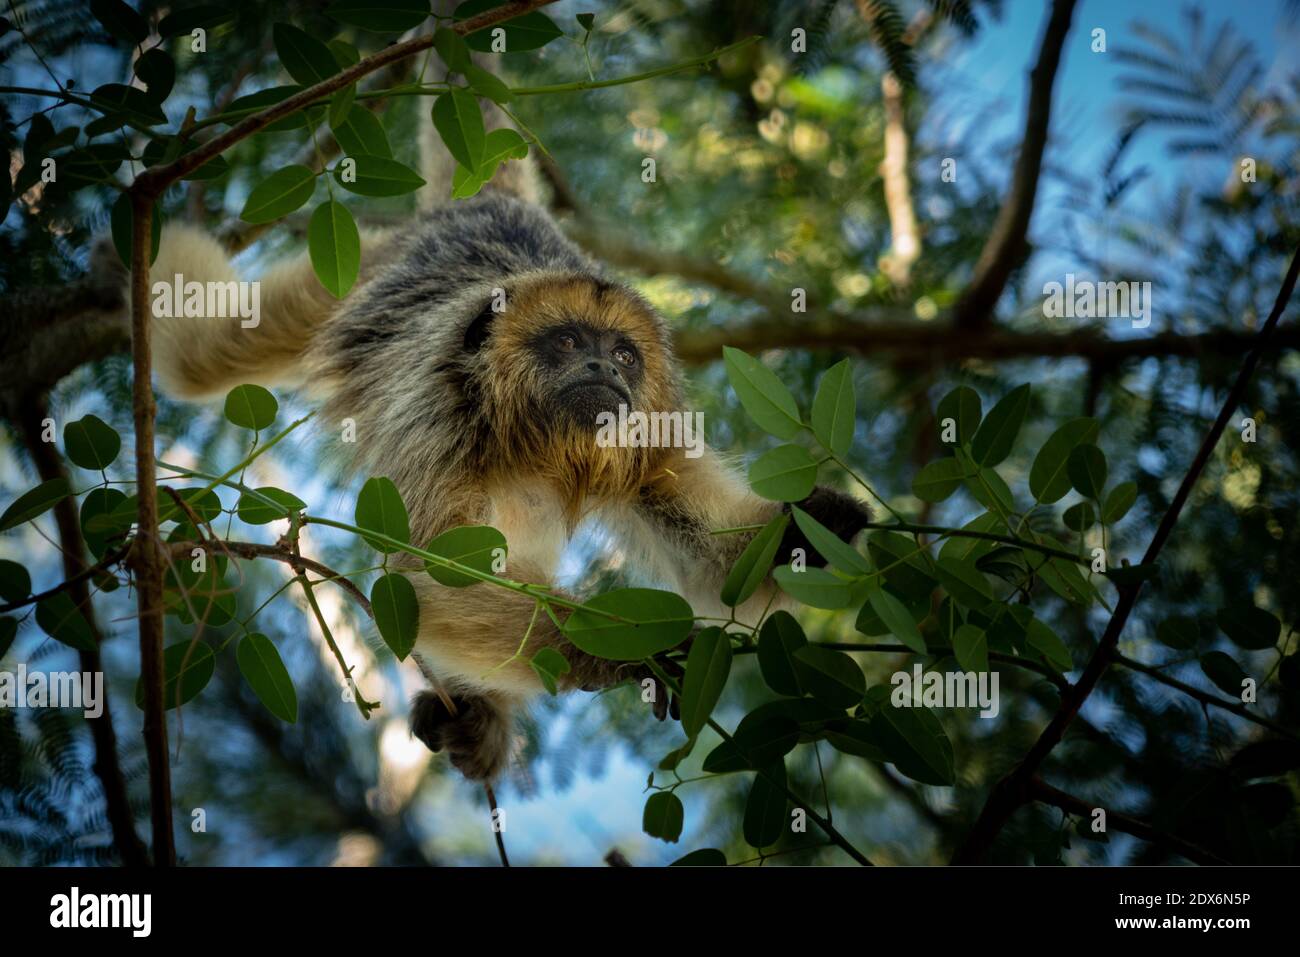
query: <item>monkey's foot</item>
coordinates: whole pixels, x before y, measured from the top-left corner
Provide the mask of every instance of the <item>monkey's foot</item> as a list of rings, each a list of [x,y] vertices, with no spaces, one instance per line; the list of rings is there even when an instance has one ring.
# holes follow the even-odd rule
[[[508,761],[510,749],[510,715],[504,707],[484,696],[456,696],[451,699],[457,712],[453,716],[440,696],[430,690],[417,693],[412,703],[411,732],[435,753],[446,750],[452,763],[468,780],[487,781],[497,777]]]

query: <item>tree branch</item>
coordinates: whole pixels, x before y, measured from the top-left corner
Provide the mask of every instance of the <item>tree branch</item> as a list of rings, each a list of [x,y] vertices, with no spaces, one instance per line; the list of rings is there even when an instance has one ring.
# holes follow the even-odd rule
[[[972,278],[955,307],[954,324],[960,330],[975,330],[988,326],[993,308],[1004,289],[1012,271],[1022,258],[1026,247],[1026,235],[1034,207],[1043,156],[1047,141],[1051,115],[1052,93],[1064,43],[1069,31],[1075,0],[1053,0],[1050,17],[1041,43],[1037,62],[1030,75],[1030,85],[1023,137],[1008,191],[985,245],[975,266]]]
[[[1191,842],[1159,829],[1139,819],[1113,810],[1105,809],[1107,825],[1178,854],[1189,860],[1202,865],[1223,866],[1230,862]],[[1030,793],[1033,799],[1087,819],[1098,806],[1053,787],[1036,776],[1030,780]]]
[[[1114,657],[1117,644],[1142,587],[1140,583],[1119,587],[1119,600],[1096,649],[1084,669],[1078,681],[1063,697],[1059,710],[1019,765],[997,782],[973,828],[953,859],[954,864],[973,864],[981,860],[1011,815],[1032,797],[1031,781],[1046,758],[1057,744]],[[1293,292],[1300,269],[1300,249],[1296,250],[1273,307],[1208,433],[1205,437],[1173,499],[1157,528],[1141,562],[1147,565],[1154,563],[1172,531],[1191,492],[1238,405]]]
[[[129,561],[134,572],[137,597],[144,709],[143,733],[148,757],[154,865],[160,867],[175,866],[175,855],[164,689],[163,643],[163,573],[159,543],[157,497],[151,494],[138,495],[137,533]],[[156,483],[154,423],[156,408],[151,379],[151,360],[149,292],[149,259],[152,213],[152,201],[142,193],[132,196],[131,300],[133,375],[133,413],[135,436],[135,462],[137,489],[152,489]]]
[[[93,769],[100,781],[113,838],[124,867],[148,867],[148,852],[138,836],[117,751],[116,736],[105,686],[100,716],[87,719],[95,750]],[[66,496],[53,507],[60,540],[65,580],[57,590],[68,590],[73,602],[84,616],[96,646],[103,643],[103,635],[97,620],[87,581],[104,563],[91,566],[85,561],[86,545],[81,531],[78,510],[74,499]],[[20,425],[25,444],[43,482],[68,476],[56,446],[42,440],[43,422],[50,415],[45,395],[36,395],[24,403]],[[82,672],[102,673],[104,667],[97,647],[90,651],[79,651]],[[120,560],[124,553],[118,552],[115,560]]]

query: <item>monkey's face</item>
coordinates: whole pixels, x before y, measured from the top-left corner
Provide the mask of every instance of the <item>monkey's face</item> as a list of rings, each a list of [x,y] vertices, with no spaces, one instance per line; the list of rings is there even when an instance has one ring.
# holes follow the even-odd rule
[[[579,318],[542,329],[530,342],[529,348],[538,367],[544,370],[549,394],[545,402],[547,415],[575,426],[595,428],[602,413],[618,414],[620,404],[630,411],[636,408],[634,396],[639,395],[644,372],[640,350],[625,331],[617,328],[600,328]]]
[[[666,324],[642,298],[626,287],[585,276],[546,277],[520,283],[507,291],[505,309],[479,317],[466,334],[466,346],[479,356],[480,378],[497,439],[518,449],[521,442],[538,455],[554,459],[556,442],[578,446],[591,445],[606,413],[617,416],[622,405],[630,412],[670,411],[680,407]]]

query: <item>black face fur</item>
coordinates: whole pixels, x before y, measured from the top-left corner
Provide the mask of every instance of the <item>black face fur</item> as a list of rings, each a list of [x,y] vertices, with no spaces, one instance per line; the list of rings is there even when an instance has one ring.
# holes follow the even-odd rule
[[[594,429],[598,426],[597,417],[602,411],[617,414],[620,403],[633,410],[643,377],[642,358],[635,346],[624,334],[616,330],[598,329],[584,322],[574,321],[551,326],[532,340],[530,346],[538,365],[550,379],[548,410],[558,418],[578,426]]]

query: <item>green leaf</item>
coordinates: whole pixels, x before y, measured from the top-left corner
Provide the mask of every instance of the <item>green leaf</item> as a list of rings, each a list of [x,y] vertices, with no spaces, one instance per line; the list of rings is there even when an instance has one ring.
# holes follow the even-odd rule
[[[509,103],[513,96],[509,88],[504,82],[488,71],[470,63],[464,72],[469,83],[477,93],[490,99],[497,104],[502,105]]]
[[[328,122],[332,129],[342,125],[346,122],[349,113],[354,105],[358,86],[354,83],[346,86],[331,95],[327,117]]]
[[[1089,502],[1085,501],[1076,504],[1066,509],[1063,515],[1063,521],[1066,527],[1077,532],[1082,532],[1093,526],[1096,521],[1096,515],[1092,506]]]
[[[94,415],[88,415],[68,424],[64,430],[65,451],[72,463],[89,470],[102,471],[114,462],[121,448],[121,438],[113,428]]]
[[[37,624],[44,632],[60,642],[78,650],[95,651],[98,647],[90,622],[67,592],[58,592],[43,599],[36,605],[35,618]]]
[[[83,183],[104,183],[110,181],[122,164],[130,158],[130,152],[120,143],[93,143],[75,150],[61,157],[58,164],[59,176]]]
[[[1089,443],[1077,445],[1070,453],[1067,462],[1067,470],[1070,481],[1076,490],[1090,499],[1100,500],[1107,476],[1107,467],[1104,453],[1096,446]]]
[[[826,741],[838,751],[870,760],[884,763],[886,758],[870,728],[869,722],[861,720],[849,720],[827,728],[826,733]]]
[[[815,396],[811,412],[811,427],[819,443],[827,450],[840,456],[847,453],[852,443],[856,421],[856,399],[850,361],[845,359],[831,367],[824,375]]]
[[[798,744],[801,732],[800,725],[788,715],[776,713],[758,714],[757,708],[738,727],[730,742],[725,740],[705,758],[702,768],[706,773],[722,773],[741,770],[753,770],[779,760]]]
[[[400,494],[392,480],[385,477],[372,477],[366,481],[359,494],[355,510],[355,524],[366,530],[379,533],[404,544],[409,544],[410,531],[408,514]],[[383,553],[390,553],[401,551],[398,547],[379,540],[364,536],[370,546]]]
[[[391,573],[381,576],[372,587],[370,598],[375,622],[385,643],[399,660],[406,660],[418,636],[420,612],[418,599],[414,587],[408,578],[400,574]]]
[[[758,361],[740,350],[723,346],[724,363],[729,380],[747,414],[763,430],[784,440],[792,439],[803,427],[794,398],[777,376]]]
[[[927,654],[927,645],[907,607],[897,598],[883,588],[876,587],[868,595],[868,602],[871,608],[888,629],[890,633],[910,649],[918,654]]]
[[[274,521],[287,519],[290,513],[300,511],[306,508],[306,503],[293,494],[275,487],[261,487],[254,490],[257,494],[242,493],[237,504],[237,514],[242,521],[254,525],[264,525]],[[268,503],[263,499],[271,499],[275,504]]]
[[[340,300],[354,286],[359,274],[361,249],[359,232],[351,213],[342,203],[332,200],[320,204],[313,213],[309,222],[307,236],[311,262],[317,278],[329,293]]]
[[[508,159],[521,159],[527,156],[528,145],[515,130],[504,128],[490,131],[486,137],[483,161],[476,171],[471,171],[458,164],[453,175],[453,198],[467,198],[476,194],[485,184],[491,180],[500,164]]]
[[[230,126],[247,117],[250,112],[255,112],[276,104],[302,91],[304,87],[295,83],[268,88],[236,98],[228,106],[226,112],[230,117]],[[275,133],[302,129],[319,122],[325,111],[325,107],[315,106],[299,110],[275,121],[262,129],[260,133]]]
[[[499,27],[505,30],[505,53],[523,52],[540,48],[564,34],[546,14],[534,11],[487,28],[483,28],[464,37],[470,48],[482,52],[492,52],[492,34]],[[467,0],[455,9],[453,15],[456,20],[463,20],[502,5],[505,0]]]
[[[974,562],[998,547],[996,542],[981,538],[962,536],[950,536],[944,543],[939,552],[939,557]],[[1005,534],[1007,530],[1001,518],[995,512],[985,512],[962,526],[962,530],[993,534]]]
[[[1243,683],[1248,676],[1237,662],[1227,654],[1217,651],[1208,651],[1200,657],[1200,665],[1203,672],[1217,687],[1233,699],[1240,700],[1243,689]]]
[[[432,111],[432,117],[435,127],[452,156],[461,164],[471,171],[477,170],[483,159],[486,135],[478,100],[469,92],[460,88],[453,88],[450,92],[437,96]]]
[[[1201,632],[1198,622],[1193,618],[1182,616],[1175,616],[1160,622],[1157,627],[1156,634],[1157,640],[1168,647],[1182,651],[1190,650],[1201,642]]]
[[[753,595],[766,576],[778,549],[789,521],[789,515],[780,513],[765,525],[750,541],[729,572],[721,590],[721,601],[732,608],[741,604]]]
[[[154,47],[137,58],[133,68],[135,75],[146,84],[148,98],[156,103],[162,103],[172,90],[175,80],[175,64],[169,55],[162,49]]]
[[[295,164],[281,169],[272,174],[251,191],[240,214],[242,220],[255,224],[270,223],[285,216],[304,205],[311,197],[315,189],[315,174],[306,166]]]
[[[626,588],[606,592],[586,602],[582,608],[574,610],[564,623],[563,632],[579,649],[597,657],[613,660],[632,661],[653,656],[677,646],[690,634],[694,621],[694,614],[686,600],[672,592],[642,588]],[[616,616],[612,619],[601,612]]]
[[[967,475],[963,480],[968,491],[985,509],[995,512],[1001,511],[1008,514],[1015,511],[1014,498],[1006,482],[993,468],[979,468],[977,472]]]
[[[871,720],[869,726],[872,735],[889,762],[902,774],[920,782],[940,786],[951,786],[956,783],[955,763],[951,744],[938,719],[930,709],[921,707],[896,707],[886,706],[880,709]]]
[[[711,848],[706,848],[691,852],[673,862],[668,866],[691,866],[726,867],[726,857],[722,851]]]
[[[651,795],[646,802],[643,814],[643,829],[646,834],[667,842],[676,843],[679,839],[682,831],[684,818],[684,808],[679,798],[672,791],[658,791]]]
[[[1068,648],[1049,626],[1037,618],[1032,618],[1026,626],[1026,646],[1035,652],[1050,665],[1062,673],[1070,671],[1073,667],[1073,660]]]
[[[857,576],[868,574],[872,569],[869,561],[850,545],[807,513],[793,505],[791,511],[798,526],[813,547],[835,568],[848,575]]]
[[[117,508],[126,501],[126,495],[118,490],[111,488],[94,488],[86,495],[82,502],[79,519],[82,530],[87,546],[96,557],[101,557],[107,552],[110,541],[121,538],[130,528],[132,523],[130,519],[120,522],[112,520]],[[109,525],[104,531],[96,531],[93,526],[98,517]]]
[[[912,484],[913,494],[923,501],[935,503],[943,501],[953,494],[962,483],[968,472],[961,462],[953,457],[946,457],[927,464],[915,477]]]
[[[801,696],[804,692],[798,678],[798,670],[794,658],[796,652],[808,644],[803,631],[795,618],[786,611],[780,610],[771,614],[764,620],[759,633],[757,655],[761,672],[766,683],[773,690],[782,695]]]
[[[29,573],[24,565],[10,560],[0,559],[0,599],[7,603],[17,602],[31,595],[31,579]]]
[[[732,663],[732,651],[729,638],[721,628],[712,627],[702,630],[694,639],[688,656],[682,689],[681,708],[681,724],[688,737],[696,736],[705,726],[725,687]]]
[[[807,450],[801,446],[787,444],[779,446],[764,453],[753,462],[748,471],[748,480],[755,493],[770,500],[791,502],[803,500],[812,492],[816,482],[818,465]]]
[[[360,60],[360,53],[354,45],[341,38],[335,38],[326,43],[341,71],[357,64]]]
[[[570,671],[571,667],[569,663],[559,651],[550,647],[543,647],[530,660],[531,666],[542,682],[548,693],[554,696],[558,693],[558,683],[560,676]]]
[[[420,25],[430,14],[429,0],[336,0],[326,8],[327,15],[342,23],[373,32],[390,33],[401,33]]]
[[[150,126],[167,122],[167,118],[158,101],[139,88],[117,83],[103,84],[91,93],[90,100],[104,109],[104,116],[95,122],[103,125],[95,128],[101,132],[110,132],[130,122]],[[87,136],[92,135],[91,126],[87,126]]]
[[[350,158],[366,155],[392,159],[392,149],[382,123],[376,115],[359,104],[353,104],[345,116],[344,122],[331,125],[331,130],[342,149]]]
[[[148,38],[149,30],[147,22],[137,11],[121,0],[90,0],[90,12],[114,38],[133,46],[143,43]]]
[[[368,154],[350,154],[348,158],[355,162],[355,179],[350,182],[345,179],[341,165],[336,165],[333,172],[335,180],[345,189],[358,195],[380,197],[403,195],[419,189],[426,183],[414,170],[404,164],[390,158]]]
[[[782,590],[804,604],[817,608],[834,610],[844,608],[851,604],[854,597],[852,582],[819,568],[808,568],[798,571],[788,565],[777,568],[772,575]]]
[[[784,786],[786,775],[784,760],[764,767],[755,777],[747,799],[743,817],[743,835],[747,843],[760,850],[776,843],[782,835],[786,826],[787,795]]]
[[[261,386],[250,384],[245,384],[236,387],[227,394],[224,411],[226,418],[236,426],[260,432],[272,424],[278,412],[278,402],[270,392]]]
[[[461,36],[451,29],[444,27],[439,27],[435,32],[433,42],[436,51],[451,72],[465,74],[467,70],[472,64],[471,53]]]
[[[500,565],[507,555],[507,544],[504,535],[492,526],[458,526],[442,533],[426,546],[425,550],[444,558],[485,573],[499,574],[505,570]],[[449,587],[466,587],[477,584],[481,581],[469,575],[426,561],[426,572],[438,582]]]
[[[123,192],[110,209],[110,233],[114,247],[123,264],[130,270],[132,256],[134,208],[129,193]],[[162,217],[156,205],[150,218],[151,236],[150,264],[156,259],[159,248],[162,228]]]
[[[45,482],[22,495],[9,506],[0,517],[0,531],[5,531],[38,517],[71,493],[67,480],[60,477]]]
[[[1091,443],[1097,438],[1100,428],[1098,421],[1090,416],[1068,420],[1050,436],[1036,456],[1030,471],[1029,488],[1036,501],[1046,504],[1054,503],[1066,495],[1071,487],[1067,469],[1067,462],[1073,449],[1081,443]]]
[[[292,25],[277,22],[272,29],[272,36],[275,49],[282,65],[294,80],[305,87],[319,83],[339,72],[338,64],[330,50],[325,44]]]
[[[965,672],[984,672],[989,670],[988,641],[986,630],[972,624],[962,624],[954,633],[952,641],[954,655],[959,665]]]
[[[993,593],[986,577],[972,562],[941,558],[936,561],[936,572],[943,587],[958,603],[968,608],[977,609],[982,608],[994,599]]]
[[[1137,499],[1137,486],[1135,482],[1129,481],[1115,486],[1107,496],[1101,510],[1102,521],[1108,525],[1113,525],[1122,519],[1129,511]]]
[[[1002,398],[990,411],[973,437],[971,450],[974,462],[981,466],[992,468],[1004,460],[1010,453],[1028,410],[1030,401],[1030,386],[1026,384],[1014,389]]]
[[[576,20],[586,33],[590,33],[593,28],[595,19],[595,15],[590,13],[576,15]]]
[[[1038,576],[1056,593],[1069,602],[1083,606],[1089,605],[1096,593],[1074,563],[1058,558],[1052,558],[1040,565],[1035,562]]]
[[[929,573],[929,569],[917,553],[917,544],[899,533],[877,531],[868,536],[868,551],[877,568],[881,569],[885,580],[899,597],[909,603],[928,602],[936,583]]]
[[[964,445],[972,440],[979,426],[982,413],[982,403],[979,395],[975,390],[965,386],[960,386],[955,388],[940,401],[936,414],[942,436],[944,420],[952,419],[956,427],[956,446]]]
[[[163,654],[164,685],[163,690],[163,710],[169,710],[192,700],[207,686],[215,671],[215,657],[211,647],[200,641],[185,640],[167,647]],[[144,681],[138,678],[135,690],[135,700],[137,707],[143,709],[145,705]]]
[[[1281,626],[1279,619],[1272,614],[1250,603],[1241,602],[1218,612],[1217,623],[1222,630],[1237,646],[1249,650],[1259,650],[1272,649],[1277,645]]]
[[[277,649],[268,637],[259,633],[248,633],[240,640],[236,654],[238,665],[241,673],[259,700],[273,715],[289,723],[296,723],[298,704],[293,683]]]
[[[865,691],[865,679],[861,669],[851,656],[846,653],[807,643],[795,651],[794,656],[799,682],[803,688],[815,698],[833,708],[847,709],[860,701]]]

